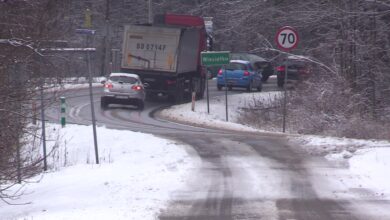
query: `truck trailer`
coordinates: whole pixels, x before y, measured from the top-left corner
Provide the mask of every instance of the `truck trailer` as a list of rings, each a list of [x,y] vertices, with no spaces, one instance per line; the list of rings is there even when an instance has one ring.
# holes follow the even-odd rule
[[[139,75],[145,87],[147,98],[158,96],[166,96],[176,103],[182,103],[190,100],[192,92],[195,92],[198,99],[203,98],[205,88],[206,70],[201,66],[200,59],[200,53],[206,50],[207,44],[207,35],[203,18],[195,16],[168,14],[155,16],[153,24],[135,25],[126,25],[124,31],[124,35],[121,68],[121,72],[132,73]]]

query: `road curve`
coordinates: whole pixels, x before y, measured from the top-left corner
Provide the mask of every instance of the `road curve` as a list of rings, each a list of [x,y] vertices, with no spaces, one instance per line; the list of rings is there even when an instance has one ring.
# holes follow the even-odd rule
[[[257,133],[238,132],[206,128],[202,128],[168,121],[154,117],[156,111],[167,106],[165,102],[147,102],[145,110],[139,111],[131,107],[119,106],[113,106],[107,110],[101,110],[99,99],[101,88],[94,89],[97,125],[118,129],[125,129],[149,133],[166,137],[191,146],[202,161],[201,167],[194,167],[191,176],[188,180],[186,189],[175,192],[168,207],[162,211],[158,218],[162,220],[191,219],[240,219],[321,220],[390,219],[386,210],[390,210],[390,203],[368,191],[352,189],[347,186],[334,181],[346,177],[346,168],[336,164],[331,164],[321,158],[310,156],[289,145],[283,135],[269,135]],[[87,89],[67,91],[62,95],[67,97],[68,113],[68,123],[91,124],[89,98]],[[46,110],[46,114],[49,120],[59,121],[58,101]],[[361,207],[374,207],[376,212],[369,212]]]

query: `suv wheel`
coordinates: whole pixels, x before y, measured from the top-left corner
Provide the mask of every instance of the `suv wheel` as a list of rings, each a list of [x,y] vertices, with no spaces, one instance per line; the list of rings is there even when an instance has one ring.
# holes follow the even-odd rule
[[[247,91],[250,92],[252,91],[253,85],[251,81],[247,87]]]
[[[266,83],[269,77],[269,75],[264,74],[261,80],[261,81],[265,83],[265,81]]]
[[[101,97],[101,108],[103,109],[107,109],[109,104],[106,98],[105,97]]]
[[[260,91],[258,92],[262,91],[262,84],[261,82],[257,88],[257,91]]]
[[[277,79],[277,86],[279,87],[283,87],[284,83],[284,79],[278,78]]]

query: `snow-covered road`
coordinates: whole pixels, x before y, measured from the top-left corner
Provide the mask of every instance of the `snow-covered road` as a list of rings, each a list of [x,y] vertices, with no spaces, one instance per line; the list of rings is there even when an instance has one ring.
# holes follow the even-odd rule
[[[230,96],[229,118],[231,122],[224,122],[224,98],[218,97],[211,100],[211,114],[207,114],[207,110],[205,100],[197,102],[195,112],[190,111],[190,104],[177,106],[162,113],[164,117],[193,124],[204,125],[211,127],[237,130],[238,136],[221,132],[197,134],[200,138],[194,139],[179,132],[169,132],[170,141],[143,133],[98,127],[101,164],[95,166],[91,126],[68,125],[65,129],[53,124],[47,129],[53,138],[58,136],[58,149],[49,162],[50,172],[33,179],[23,187],[23,196],[11,202],[18,204],[30,203],[16,206],[0,203],[0,219],[188,219],[250,219],[342,219],[385,219],[389,216],[390,180],[386,172],[390,166],[388,161],[390,142],[382,141],[291,135],[286,137],[277,133],[252,133],[255,129],[236,124],[235,118],[241,107],[246,105],[253,98],[253,94]],[[20,188],[15,187],[7,191],[12,194]],[[263,96],[270,97],[268,93],[255,93]]]

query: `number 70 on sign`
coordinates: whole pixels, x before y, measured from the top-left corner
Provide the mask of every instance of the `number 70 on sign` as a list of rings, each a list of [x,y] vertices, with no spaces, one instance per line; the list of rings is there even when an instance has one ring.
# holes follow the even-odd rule
[[[285,51],[289,51],[297,47],[299,41],[299,37],[297,31],[291,27],[287,26],[286,26],[279,29],[275,37],[275,41],[278,47],[283,50]]]

